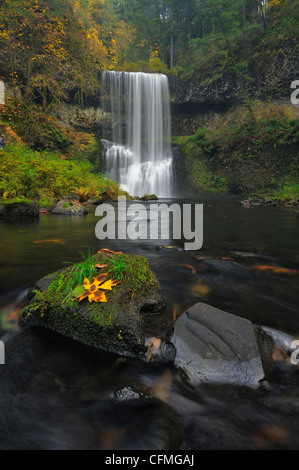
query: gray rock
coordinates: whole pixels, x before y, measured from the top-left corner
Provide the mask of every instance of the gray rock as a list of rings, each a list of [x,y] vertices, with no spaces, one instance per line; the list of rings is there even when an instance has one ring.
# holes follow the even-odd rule
[[[67,215],[86,215],[88,212],[84,206],[79,203],[66,200],[63,200],[59,201],[51,212],[52,214]]]
[[[227,383],[255,387],[266,377],[257,339],[258,332],[255,326],[247,320],[199,302],[193,306],[178,318],[174,325],[170,341],[176,348],[175,366],[184,370],[192,384],[198,384],[206,382],[215,383]]]
[[[99,205],[103,203],[103,200],[98,198],[96,199],[91,199],[87,200],[86,205],[91,206],[95,205]]]

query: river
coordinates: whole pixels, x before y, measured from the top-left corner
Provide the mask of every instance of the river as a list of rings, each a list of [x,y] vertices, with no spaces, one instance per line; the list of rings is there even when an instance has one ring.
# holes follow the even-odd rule
[[[83,449],[185,449],[241,449],[298,448],[299,426],[295,419],[298,406],[298,372],[279,359],[277,374],[267,389],[253,391],[230,386],[207,386],[191,389],[179,372],[163,365],[148,364],[142,361],[119,358],[90,350],[47,332],[24,331],[6,358],[6,364],[1,366],[2,384],[1,410],[6,409],[3,419],[12,421],[0,444],[0,448]],[[168,203],[203,203],[203,247],[196,252],[184,250],[181,240],[97,240],[95,226],[99,219],[91,206],[86,217],[68,217],[43,214],[35,221],[0,222],[1,243],[0,262],[0,334],[13,336],[18,334],[17,312],[26,293],[38,279],[71,263],[80,261],[82,252],[104,248],[146,256],[160,283],[170,319],[177,317],[196,302],[203,302],[248,319],[276,334],[282,343],[299,337],[298,301],[299,293],[299,261],[298,242],[299,222],[291,208],[258,206],[244,209],[237,200],[222,199],[162,200]],[[157,401],[133,399],[153,395]],[[171,412],[175,414],[178,430],[173,425]],[[145,208],[154,202],[146,202]]]

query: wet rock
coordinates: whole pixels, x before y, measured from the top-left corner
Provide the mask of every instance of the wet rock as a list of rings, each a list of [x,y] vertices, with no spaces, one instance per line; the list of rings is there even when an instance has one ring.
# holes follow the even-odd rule
[[[147,348],[146,344],[147,328],[151,321],[151,317],[160,314],[164,309],[165,305],[162,297],[159,283],[149,266],[148,260],[142,256],[122,255],[125,269],[121,282],[111,289],[106,291],[107,302],[95,302],[88,299],[72,301],[78,295],[73,291],[69,291],[68,284],[73,275],[73,266],[49,275],[37,282],[33,290],[33,295],[28,294],[29,303],[21,312],[19,323],[24,327],[42,326],[65,336],[106,351],[115,353],[123,356],[146,357]],[[111,252],[97,253],[95,260],[107,272],[113,267],[118,255]],[[106,280],[113,279],[113,275],[109,275]]]
[[[176,348],[175,366],[184,370],[192,384],[198,384],[207,382],[214,383],[223,383],[256,387],[265,377],[265,370],[267,366],[267,362],[261,358],[258,342],[262,343],[258,338],[259,332],[255,326],[249,321],[202,303],[198,303],[193,306],[176,320],[169,340]],[[263,356],[270,356],[270,346],[268,350],[264,347]],[[265,343],[267,339],[263,338],[263,343]]]
[[[240,201],[240,204],[244,207],[251,207],[258,206],[264,203],[264,199],[246,199],[248,200],[244,200]]]
[[[147,201],[154,200],[158,200],[158,197],[154,194],[145,194],[139,198],[141,199],[139,200]]]
[[[76,202],[78,201],[83,202],[80,199],[80,195],[78,193],[72,192],[67,195],[67,196],[62,198],[62,199],[66,199],[70,201],[74,201]]]
[[[98,198],[96,199],[91,199],[87,200],[86,205],[91,206],[96,206],[103,203],[103,200]]]
[[[13,219],[26,217],[27,218],[35,218],[39,217],[40,210],[38,203],[16,202],[5,204],[0,204],[0,219]]]
[[[292,199],[290,200],[285,200],[283,203],[284,206],[287,207],[292,207],[290,208],[298,206],[299,204],[297,200]]]
[[[139,391],[135,391],[130,387],[124,387],[123,389],[119,390],[118,390],[114,393],[114,397],[118,399],[119,400],[130,400],[134,399],[134,400],[142,398],[144,395]]]
[[[77,202],[73,202],[68,200],[62,200],[60,201],[59,201],[51,212],[52,214],[67,215],[86,215],[88,212],[84,206]]]
[[[174,245],[160,245],[162,246],[157,246],[154,248],[158,251],[172,252],[176,252],[180,251],[180,248]]]
[[[265,199],[264,204],[266,205],[264,206],[269,206],[276,207],[278,205],[277,201],[269,199]]]

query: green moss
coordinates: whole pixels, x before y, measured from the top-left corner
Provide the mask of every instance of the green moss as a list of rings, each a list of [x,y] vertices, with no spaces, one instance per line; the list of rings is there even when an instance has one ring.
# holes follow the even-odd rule
[[[33,201],[29,199],[21,197],[17,197],[10,199],[6,199],[4,198],[0,199],[0,204],[6,206],[10,205],[23,203],[24,204],[33,204]]]
[[[148,201],[151,200],[158,200],[158,197],[154,194],[145,194],[141,197],[139,198],[142,200]]]

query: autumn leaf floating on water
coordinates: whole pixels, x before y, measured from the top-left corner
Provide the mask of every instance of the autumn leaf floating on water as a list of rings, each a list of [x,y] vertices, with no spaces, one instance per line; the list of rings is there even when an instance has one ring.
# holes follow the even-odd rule
[[[85,278],[83,286],[79,286],[74,292],[75,294],[80,292],[80,295],[71,300],[78,300],[81,301],[88,297],[90,303],[94,301],[97,302],[107,302],[106,295],[104,291],[106,290],[110,290],[119,283],[119,281],[111,280],[105,280],[108,274],[106,273],[93,278],[91,282],[86,278]]]
[[[298,270],[281,267],[266,265],[253,265],[252,268],[259,271],[270,271],[277,274],[285,274],[294,275],[299,273],[299,271]]]
[[[60,244],[65,245],[66,243],[66,241],[62,239],[56,238],[58,239],[49,239],[37,240],[33,241],[33,243],[38,244],[47,244],[51,243],[56,244]]]
[[[181,266],[187,269],[190,269],[192,273],[192,274],[196,274],[196,268],[195,270],[194,266],[188,264],[184,264]]]

